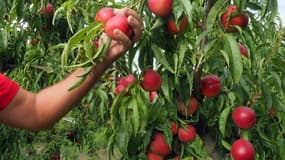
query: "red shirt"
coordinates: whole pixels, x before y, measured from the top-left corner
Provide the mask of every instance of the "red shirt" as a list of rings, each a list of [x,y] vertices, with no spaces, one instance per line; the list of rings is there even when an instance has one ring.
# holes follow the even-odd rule
[[[15,96],[19,89],[19,85],[15,82],[11,80],[2,74],[0,72],[0,111],[4,109],[11,101]]]

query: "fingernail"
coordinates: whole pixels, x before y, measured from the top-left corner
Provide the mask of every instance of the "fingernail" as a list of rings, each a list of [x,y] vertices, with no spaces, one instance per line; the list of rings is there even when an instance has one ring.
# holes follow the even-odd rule
[[[118,29],[114,29],[113,34],[118,35],[119,35],[119,30]]]
[[[128,16],[128,22],[130,23],[134,23],[135,19],[134,21],[134,17],[130,16]]]

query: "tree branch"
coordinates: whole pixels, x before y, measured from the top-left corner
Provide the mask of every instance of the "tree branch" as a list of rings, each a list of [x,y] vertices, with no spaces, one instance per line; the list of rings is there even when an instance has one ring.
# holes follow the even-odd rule
[[[197,131],[199,135],[205,144],[206,150],[207,148],[208,153],[213,160],[219,160],[221,157],[219,153],[216,149],[216,145],[215,141],[212,136],[208,132],[207,126],[205,120],[201,119],[200,119],[198,124],[197,125]],[[197,99],[200,103],[202,101],[204,97],[201,92],[201,88],[202,88],[201,84],[201,80],[203,68],[204,65],[202,64],[197,63],[196,68],[195,66],[196,70],[194,73],[194,81],[193,94]],[[204,22],[202,26],[203,31],[207,30],[206,29],[206,25],[205,23],[209,13],[215,2],[214,0],[208,0],[206,5],[205,8],[205,17]],[[203,51],[204,51],[206,45],[208,40],[206,36],[202,41],[200,45],[200,50]],[[199,62],[199,57],[197,57],[198,59]]]

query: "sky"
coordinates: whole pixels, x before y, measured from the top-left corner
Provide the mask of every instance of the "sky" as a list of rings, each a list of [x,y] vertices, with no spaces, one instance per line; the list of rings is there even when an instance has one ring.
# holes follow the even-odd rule
[[[283,25],[285,21],[285,1],[283,0],[278,0],[278,4],[280,16],[282,19]]]

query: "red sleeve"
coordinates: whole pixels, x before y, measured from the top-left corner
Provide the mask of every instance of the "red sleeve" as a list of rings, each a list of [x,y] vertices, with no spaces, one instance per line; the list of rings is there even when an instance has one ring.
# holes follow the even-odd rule
[[[0,73],[0,111],[4,109],[11,101],[14,97],[18,91],[19,89],[19,85],[15,82],[7,78],[7,77]]]

